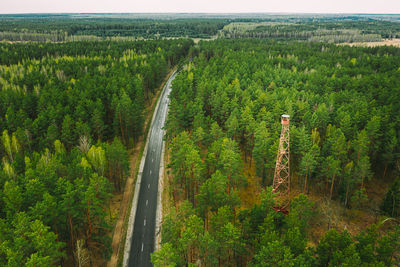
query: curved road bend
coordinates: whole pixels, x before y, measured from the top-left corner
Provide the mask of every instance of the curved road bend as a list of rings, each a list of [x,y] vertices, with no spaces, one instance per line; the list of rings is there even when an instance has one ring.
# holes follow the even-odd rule
[[[163,129],[167,114],[169,101],[168,97],[171,90],[171,83],[176,75],[176,71],[168,80],[162,95],[159,101],[161,101],[156,112],[156,116],[151,126],[146,156],[143,170],[135,219],[128,265],[130,267],[140,267],[153,266],[150,259],[150,255],[154,250],[155,228],[155,224],[157,204],[157,199],[159,172],[163,138]]]

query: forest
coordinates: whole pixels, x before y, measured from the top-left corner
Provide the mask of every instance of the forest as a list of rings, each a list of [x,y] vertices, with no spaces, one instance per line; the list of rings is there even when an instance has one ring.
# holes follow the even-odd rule
[[[174,81],[167,124],[168,159],[169,173],[166,189],[166,212],[162,227],[162,249],[152,254],[153,266],[398,266],[400,262],[400,178],[400,49],[392,47],[361,48],[314,42],[279,42],[268,40],[247,39],[235,40],[219,39],[214,41],[203,41],[189,50],[190,61]],[[279,205],[271,186],[273,177],[281,127],[280,118],[282,114],[290,114],[291,192],[289,213],[285,215],[271,208]],[[337,218],[336,209],[341,208],[344,225]],[[353,225],[357,219],[362,221],[356,231]],[[374,191],[387,184],[381,195]],[[363,214],[376,219],[364,221]]]
[[[156,19],[151,17],[139,18],[126,16],[114,17],[102,16],[98,17],[89,15],[80,17],[66,14],[62,15],[40,15],[22,16],[0,15],[0,40],[19,41],[50,41],[57,42],[74,40],[74,38],[84,38],[96,40],[117,37],[135,38],[142,39],[156,39],[168,37],[210,38],[218,33],[229,21],[228,19],[216,18],[200,18],[202,17],[166,19],[167,18]]]
[[[112,254],[111,239],[114,221],[111,199],[122,192],[130,172],[134,148],[146,135],[145,120],[159,89],[169,72],[177,66],[179,73],[173,82],[165,137],[167,170],[164,190],[161,249],[150,256],[155,266],[400,266],[400,47],[352,47],[336,43],[364,42],[400,37],[400,15],[362,15],[174,14],[52,14],[0,15],[0,88],[0,266],[103,266]],[[272,188],[281,128],[281,114],[290,114],[290,162],[291,188],[289,214],[274,211],[281,202]],[[178,37],[207,39],[196,42]]]
[[[0,266],[73,266],[85,262],[93,266],[106,261],[111,253],[111,235],[113,222],[111,218],[110,199],[114,193],[123,190],[125,180],[129,172],[129,151],[144,131],[144,110],[149,104],[157,89],[171,68],[179,63],[192,45],[192,41],[188,39],[127,42],[89,42],[9,44],[0,42],[0,159],[0,261]]]
[[[266,38],[280,40],[305,40],[337,43],[346,42],[378,41],[384,38],[400,38],[400,15],[351,14],[347,15],[295,14],[282,15],[276,14],[184,14],[127,14],[28,14],[20,15],[16,14],[0,15],[0,40],[19,41],[60,42],[82,40],[113,40],[154,39],[184,37],[209,39],[216,36],[227,38]]]
[[[309,21],[305,18],[291,21],[285,20],[281,21],[275,20],[262,20],[250,22],[234,22],[225,26],[221,32],[221,36],[228,38],[266,38],[280,40],[306,40],[324,42],[332,42],[336,43],[349,42],[379,41],[383,38],[399,38],[400,24],[398,21],[388,21],[384,20],[367,18],[352,17],[345,20],[315,20]]]

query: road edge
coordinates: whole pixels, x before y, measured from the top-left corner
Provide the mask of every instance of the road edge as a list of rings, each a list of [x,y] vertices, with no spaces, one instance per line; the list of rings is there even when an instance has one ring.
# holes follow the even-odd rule
[[[164,159],[166,143],[165,139],[164,139],[166,132],[165,127],[163,130],[163,136],[162,149],[160,161],[159,176],[158,185],[157,200],[156,221],[154,245],[154,251],[157,251],[161,249],[161,236],[162,214],[163,207],[162,204],[162,196],[164,188],[164,178],[165,164]],[[168,118],[169,104],[169,97],[166,112],[166,116],[165,120],[164,125],[166,124]],[[179,73],[180,72],[176,71],[170,76],[175,76],[179,74]]]
[[[155,240],[154,238],[155,246],[154,244],[155,250],[153,251],[157,251],[160,250],[161,246],[161,235],[162,213],[162,195],[164,188],[164,162],[165,144],[165,140],[163,140],[162,147],[161,158],[160,158],[159,179],[158,183],[157,202],[156,219],[155,236]],[[163,132],[163,136],[165,136],[165,129]],[[168,113],[168,107],[167,109],[167,115]]]
[[[128,265],[132,239],[135,218],[137,207],[138,201],[143,170],[147,152],[148,145],[150,137],[150,134],[147,134],[145,146],[142,155],[138,173],[135,186],[134,196],[132,201],[132,205],[129,217],[127,233],[125,241],[125,245],[124,254],[122,265],[123,267],[127,267]],[[175,70],[168,78],[166,83],[163,88],[154,110],[151,122],[149,129],[151,129],[159,107],[161,100],[166,88],[167,88],[169,79],[177,72]],[[157,229],[157,211],[156,213],[156,231]],[[164,150],[164,140],[163,142],[163,148]],[[162,158],[163,156],[163,150],[162,151]],[[160,163],[160,166],[164,164]],[[158,206],[157,209],[158,212]]]

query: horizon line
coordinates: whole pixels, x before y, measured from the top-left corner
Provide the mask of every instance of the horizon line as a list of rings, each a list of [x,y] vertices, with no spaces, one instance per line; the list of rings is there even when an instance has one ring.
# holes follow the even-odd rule
[[[270,15],[291,15],[295,14],[314,15],[327,15],[325,14],[334,15],[400,15],[400,13],[389,13],[357,12],[276,12],[258,12],[247,11],[243,12],[30,12],[8,13],[0,13],[0,15],[38,15],[61,14],[197,14],[226,15],[235,14],[233,15],[240,14],[249,14]]]

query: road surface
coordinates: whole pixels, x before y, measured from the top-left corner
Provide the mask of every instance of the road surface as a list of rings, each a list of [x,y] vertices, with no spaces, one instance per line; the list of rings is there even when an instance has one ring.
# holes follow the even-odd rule
[[[156,111],[156,115],[150,129],[149,139],[148,143],[147,150],[143,171],[134,225],[128,267],[141,267],[152,266],[150,258],[150,254],[154,251],[155,225],[157,202],[158,182],[159,176],[160,160],[162,151],[163,135],[164,133],[162,129],[166,119],[169,101],[168,97],[171,90],[171,83],[177,74],[175,72],[169,79],[159,101],[160,103]]]

